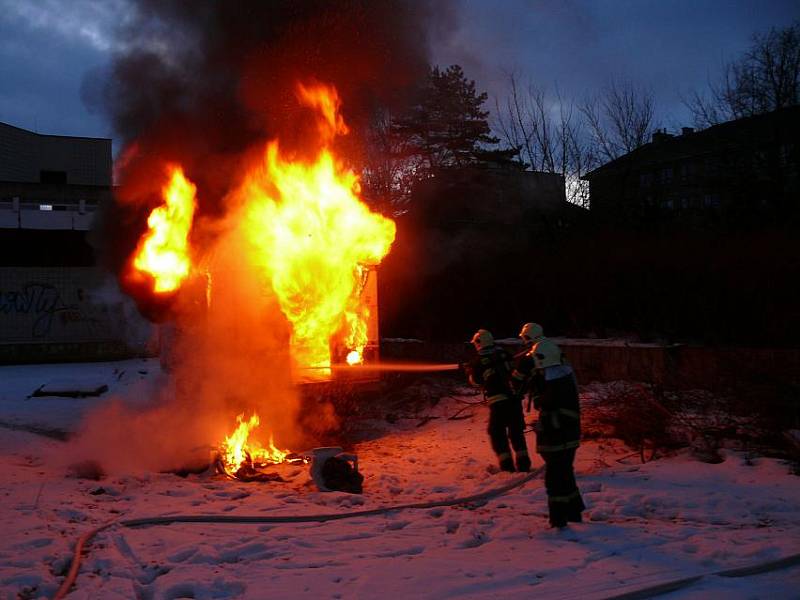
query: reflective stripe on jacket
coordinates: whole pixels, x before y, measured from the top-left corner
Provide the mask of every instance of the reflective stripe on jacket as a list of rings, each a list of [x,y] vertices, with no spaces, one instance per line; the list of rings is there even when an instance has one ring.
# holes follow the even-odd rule
[[[542,390],[537,403],[540,409],[539,424],[537,431],[537,452],[541,453],[554,452],[578,447],[580,442],[580,413],[578,387],[570,365],[560,365],[548,369],[558,369],[558,377],[548,378],[547,368],[540,378],[544,381],[541,386]]]
[[[471,374],[470,379],[471,384],[481,386],[489,404],[491,404],[511,398],[513,394],[509,382],[511,366],[510,357],[505,350],[497,346],[491,346],[481,350],[478,354],[470,363]]]

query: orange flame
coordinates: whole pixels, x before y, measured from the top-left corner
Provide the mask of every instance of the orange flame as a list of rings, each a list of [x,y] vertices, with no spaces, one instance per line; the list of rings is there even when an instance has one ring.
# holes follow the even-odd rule
[[[339,113],[341,102],[335,89],[324,85],[306,86],[298,83],[297,92],[299,100],[308,107],[316,109],[319,113],[318,122],[318,127],[322,141],[324,145],[331,141],[335,135],[346,135],[350,131],[343,118]]]
[[[183,170],[178,166],[171,166],[169,180],[162,191],[165,204],[154,209],[148,219],[149,230],[140,241],[133,260],[134,268],[153,277],[153,291],[157,293],[168,293],[177,290],[192,270],[188,249],[188,237],[196,205],[196,187],[184,177]]]
[[[347,130],[338,113],[338,97],[334,89],[323,86],[307,88],[301,86],[298,94],[301,101],[320,111],[321,146],[316,158],[311,164],[290,160],[281,154],[277,140],[268,143],[263,166],[248,173],[241,191],[245,208],[244,228],[257,253],[256,261],[266,274],[279,301],[281,309],[292,325],[291,351],[296,365],[300,367],[329,367],[331,363],[331,342],[339,340],[359,357],[366,343],[366,310],[360,299],[364,267],[379,263],[388,252],[395,236],[394,222],[373,212],[359,199],[360,188],[357,175],[337,162],[327,142],[335,134]]]
[[[254,412],[248,420],[244,421],[244,413],[237,415],[238,426],[231,436],[226,437],[220,450],[220,454],[226,470],[230,473],[234,473],[240,469],[244,463],[249,461],[255,464],[277,464],[283,462],[290,451],[283,451],[274,446],[273,436],[270,434],[269,447],[264,449],[257,441],[249,441],[250,432],[259,426],[260,422],[258,415]]]

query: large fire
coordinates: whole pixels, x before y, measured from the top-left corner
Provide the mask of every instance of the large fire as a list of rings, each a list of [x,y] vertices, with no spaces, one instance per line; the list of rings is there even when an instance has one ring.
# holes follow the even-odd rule
[[[258,250],[259,262],[271,281],[282,310],[292,325],[291,349],[295,364],[301,368],[329,367],[331,363],[331,341],[337,338],[360,356],[366,342],[366,308],[361,306],[359,297],[365,266],[377,264],[387,254],[395,233],[393,222],[370,211],[358,198],[358,179],[353,172],[340,169],[329,149],[323,149],[314,164],[306,164],[287,161],[280,156],[277,142],[271,142],[267,150],[265,170],[251,174],[243,190],[249,200],[245,223],[249,238]]]
[[[267,144],[263,160],[246,171],[232,199],[241,210],[238,228],[250,245],[245,261],[265,278],[291,328],[290,353],[294,367],[301,374],[326,377],[333,362],[361,363],[367,340],[368,309],[361,298],[369,267],[379,264],[389,251],[395,235],[394,222],[372,211],[360,199],[359,177],[336,157],[330,145],[335,137],[349,132],[339,111],[340,102],[336,89],[323,85],[297,86],[297,100],[317,113],[318,132],[317,149],[312,159],[299,159],[282,152],[278,139]],[[148,220],[150,231],[140,243],[133,261],[134,268],[154,278],[154,293],[177,291],[192,269],[201,269],[191,262],[187,241],[195,205],[195,189],[179,168],[173,168],[170,183],[164,190],[165,206],[155,209]],[[265,462],[280,462],[285,455],[270,442],[268,450],[248,439],[250,431],[259,424],[256,413],[246,422],[240,414],[237,430],[222,443],[226,471],[235,472],[248,457]],[[202,256],[202,249],[193,249],[192,256]]]
[[[141,239],[133,260],[133,266],[138,272],[149,275],[153,281],[153,292],[158,293],[168,293],[176,291],[190,274],[191,266],[188,237],[197,203],[195,186],[186,179],[182,169],[178,166],[168,166],[169,180],[162,192],[164,204],[154,209],[148,219],[148,233]]]

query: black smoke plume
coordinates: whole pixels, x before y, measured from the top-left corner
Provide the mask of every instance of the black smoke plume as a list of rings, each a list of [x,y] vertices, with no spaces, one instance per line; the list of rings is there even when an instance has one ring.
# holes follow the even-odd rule
[[[89,75],[84,83],[85,100],[107,114],[122,145],[117,161],[115,201],[103,217],[95,242],[109,267],[120,273],[145,227],[147,213],[160,202],[160,189],[164,181],[164,163],[179,163],[198,188],[199,219],[215,219],[225,212],[222,200],[236,181],[235,175],[243,157],[265,140],[279,136],[282,147],[299,154],[314,120],[302,112],[294,96],[297,81],[318,81],[335,85],[342,99],[344,116],[353,131],[339,152],[357,161],[361,133],[377,105],[400,108],[413,86],[426,74],[430,36],[443,34],[449,27],[451,2],[425,2],[414,0],[251,0],[200,2],[194,0],[135,0],[132,15],[119,28],[116,53],[109,69]]]

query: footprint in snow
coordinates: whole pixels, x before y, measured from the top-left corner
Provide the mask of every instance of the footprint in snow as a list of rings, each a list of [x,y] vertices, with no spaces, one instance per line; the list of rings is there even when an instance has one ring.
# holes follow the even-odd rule
[[[155,564],[149,564],[145,565],[142,565],[140,571],[136,576],[136,580],[142,585],[149,585],[159,577],[170,572],[171,569],[167,566]]]
[[[164,590],[163,596],[158,596],[167,600],[177,600],[180,598],[234,598],[243,594],[247,588],[244,584],[237,581],[226,581],[222,579],[215,579],[210,586],[197,583],[186,582],[173,585]]]
[[[262,543],[252,543],[229,549],[219,553],[219,561],[226,563],[232,563],[241,562],[246,559],[249,560],[263,560],[275,557],[277,553],[268,549],[266,545]]]
[[[471,535],[465,539],[461,541],[458,545],[462,548],[475,548],[480,546],[490,541],[490,537],[486,533],[482,531],[473,531]]]
[[[357,506],[364,505],[365,501],[363,497],[355,495],[345,495],[338,499],[339,506]]]
[[[53,540],[49,538],[36,538],[38,539],[31,540],[17,544],[12,547],[16,550],[23,551],[31,549],[40,548],[44,547],[51,544]]]
[[[360,540],[364,539],[368,539],[376,537],[377,533],[367,532],[361,532],[359,533],[349,534],[338,536],[332,537],[327,540],[329,542],[343,542]]]
[[[183,562],[190,558],[196,554],[197,550],[196,548],[187,548],[174,553],[168,557],[169,562]]]
[[[379,558],[394,558],[402,556],[407,556],[418,555],[424,552],[425,548],[424,546],[411,546],[413,547],[402,549],[398,549],[376,554],[375,556]]]

